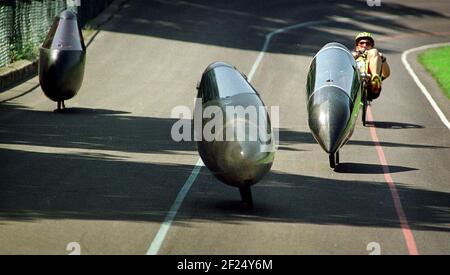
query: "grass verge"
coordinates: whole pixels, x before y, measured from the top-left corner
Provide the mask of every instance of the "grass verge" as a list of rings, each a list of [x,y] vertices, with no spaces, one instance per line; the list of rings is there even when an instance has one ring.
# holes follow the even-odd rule
[[[450,46],[440,48],[430,49],[418,55],[418,60],[434,78],[435,78],[442,89],[444,94],[450,99]]]

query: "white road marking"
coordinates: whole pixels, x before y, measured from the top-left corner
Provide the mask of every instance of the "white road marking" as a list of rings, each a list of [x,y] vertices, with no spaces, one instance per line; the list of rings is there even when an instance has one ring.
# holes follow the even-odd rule
[[[148,250],[146,255],[156,255],[158,252],[164,240],[179,209],[185,197],[189,191],[197,176],[199,172],[202,165],[202,160],[199,158],[189,177],[178,194],[166,217]]]
[[[411,67],[407,60],[407,57],[410,53],[437,47],[450,45],[450,41],[445,43],[441,43],[426,45],[410,49],[403,52],[401,58],[402,62],[406,69],[413,79],[421,91],[425,96],[439,117],[446,127],[450,130],[450,123],[449,121],[441,110],[428,91],[425,87],[421,82]]]
[[[274,35],[293,29],[299,28],[307,26],[315,25],[329,22],[329,20],[320,20],[318,21],[311,21],[298,24],[278,29],[269,33],[265,36],[265,41],[261,51],[260,52],[250,71],[248,75],[248,81],[251,82],[257,69],[265,54],[267,50],[270,43],[270,41]]]

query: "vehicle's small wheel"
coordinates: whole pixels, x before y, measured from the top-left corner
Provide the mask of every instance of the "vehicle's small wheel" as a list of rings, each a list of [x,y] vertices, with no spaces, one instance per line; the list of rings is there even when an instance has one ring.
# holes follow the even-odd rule
[[[339,151],[337,151],[336,154],[335,161],[336,165],[338,165],[340,161],[339,160]]]
[[[367,105],[367,101],[365,100],[363,104],[362,119],[363,126],[366,126],[367,121],[366,121]]]
[[[362,110],[362,120],[363,126],[366,126],[366,117],[368,102],[367,98],[368,96],[368,92],[367,87],[368,86],[364,85],[362,95],[362,101],[363,105]]]
[[[252,209],[253,207],[253,201],[252,196],[251,189],[249,185],[245,185],[247,186],[239,187],[239,189],[243,203],[244,203],[244,207],[248,209]]]
[[[333,153],[329,155],[329,163],[330,167],[334,169],[336,167],[335,154]]]

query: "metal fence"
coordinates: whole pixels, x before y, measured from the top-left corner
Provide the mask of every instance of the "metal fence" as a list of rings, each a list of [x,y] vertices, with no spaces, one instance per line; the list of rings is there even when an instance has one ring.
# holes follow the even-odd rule
[[[66,0],[0,0],[0,67],[4,66],[16,60],[23,59],[35,59],[38,49],[45,37],[53,21],[54,17],[67,7]],[[81,6],[76,8],[78,12],[80,22],[82,26],[90,19],[94,17],[114,0],[82,0],[78,1]]]

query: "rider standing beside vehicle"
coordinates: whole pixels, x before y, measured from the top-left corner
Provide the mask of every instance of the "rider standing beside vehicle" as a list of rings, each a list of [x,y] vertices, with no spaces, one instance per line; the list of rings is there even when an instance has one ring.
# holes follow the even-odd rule
[[[366,71],[371,77],[371,94],[370,98],[373,99],[377,98],[380,94],[381,90],[381,81],[389,77],[390,73],[389,65],[386,61],[386,57],[374,47],[375,42],[371,34],[372,33],[364,32],[358,34],[355,38],[355,48],[352,53],[355,59],[357,60],[361,57],[365,58],[367,66]]]

